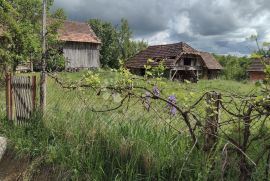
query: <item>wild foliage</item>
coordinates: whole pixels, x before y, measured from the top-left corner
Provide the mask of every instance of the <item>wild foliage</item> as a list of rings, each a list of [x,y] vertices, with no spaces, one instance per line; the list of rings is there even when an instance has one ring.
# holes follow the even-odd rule
[[[104,21],[97,19],[90,19],[89,23],[98,37],[100,38],[102,42],[100,54],[101,54],[101,63],[103,67],[119,68],[117,67],[121,66],[118,63],[120,58],[121,59],[125,61],[129,58],[142,50],[144,50],[148,46],[146,42],[142,41],[138,41],[132,40],[132,31],[131,31],[127,20],[123,19],[122,18],[121,22],[119,26],[114,26],[112,23]]]
[[[235,80],[239,81],[248,79],[248,74],[247,69],[251,62],[251,59],[246,57],[239,57],[228,55],[214,55],[215,57],[220,63],[224,68],[221,72],[220,74],[220,78],[228,80]]]
[[[41,39],[40,34],[41,30],[42,0],[16,0],[11,2],[4,0],[0,0],[0,28],[2,32],[0,36],[0,64],[3,70],[9,67],[14,71],[19,63],[28,61],[37,62],[41,59]],[[55,20],[55,22],[50,24],[49,25],[47,37],[48,41],[48,51],[47,55],[50,63],[49,65],[51,65],[52,60],[58,62],[62,62],[61,51],[58,51],[57,47],[59,46],[56,35],[57,34],[56,29],[60,26],[60,22]],[[64,16],[62,10],[57,10],[52,16],[59,18]],[[53,2],[54,1],[48,1],[48,11],[49,17],[51,16],[50,11],[50,8]],[[48,67],[51,68],[52,66]]]
[[[4,124],[0,132],[8,136],[19,152],[30,154],[35,157],[42,157],[46,162],[66,169],[66,179],[77,180],[139,180],[182,180],[214,180],[222,178],[226,180],[240,178],[259,180],[266,178],[265,170],[268,164],[263,161],[268,155],[263,153],[268,141],[264,135],[270,135],[266,124],[262,124],[266,115],[265,96],[259,98],[260,92],[254,85],[227,81],[202,81],[197,84],[172,82],[161,78],[162,65],[158,68],[146,67],[149,73],[144,77],[136,77],[122,66],[117,72],[99,70],[75,74],[71,73],[51,74],[48,83],[48,104],[46,117],[42,118],[38,115],[32,119],[33,126],[25,128],[15,127]],[[217,126],[209,133],[206,125],[212,125],[210,121],[219,114],[217,107],[222,107]],[[206,97],[213,90],[222,93],[222,97],[210,99]],[[252,110],[250,120],[248,114],[248,110]],[[259,110],[261,114],[257,114]]]
[[[40,16],[39,9],[35,6],[41,3],[37,2],[28,1],[15,1],[12,3],[9,1],[1,0],[0,5],[0,25],[3,30],[3,34],[1,35],[0,54],[1,60],[0,64],[4,66],[11,65],[13,69],[17,66],[20,62],[32,59],[39,56],[40,49],[39,34],[38,35],[39,27],[38,20]],[[30,5],[34,5],[33,6],[30,11],[28,10]]]

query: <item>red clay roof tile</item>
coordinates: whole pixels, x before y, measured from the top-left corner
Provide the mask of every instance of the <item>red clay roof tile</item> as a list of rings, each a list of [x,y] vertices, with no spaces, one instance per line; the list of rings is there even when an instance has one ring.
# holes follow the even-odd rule
[[[266,64],[270,65],[270,59],[254,59],[249,67],[247,71],[250,72],[264,72],[265,67],[264,64]]]
[[[142,51],[131,58],[127,61],[126,66],[129,68],[143,68],[145,64],[146,64],[148,59],[152,59],[159,58],[164,59],[164,64],[167,68],[171,68],[174,67],[176,62],[182,55],[187,54],[193,54],[201,56],[204,61],[207,68],[217,70],[224,69],[214,57],[212,54],[205,52],[200,52],[183,42],[180,42],[180,43],[161,45],[150,46],[145,50]],[[159,65],[157,64],[159,63],[155,62],[150,65],[154,66]]]
[[[63,25],[62,26],[59,30],[58,32],[59,34],[59,40],[62,41],[80,42],[95,43],[101,43],[101,42],[95,34],[91,27],[86,23],[77,22],[73,21],[64,21]]]

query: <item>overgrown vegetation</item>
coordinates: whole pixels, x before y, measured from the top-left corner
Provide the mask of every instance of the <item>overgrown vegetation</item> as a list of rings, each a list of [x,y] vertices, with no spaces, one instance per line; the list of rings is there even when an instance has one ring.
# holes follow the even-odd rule
[[[79,180],[171,180],[203,180],[220,178],[222,172],[221,167],[212,168],[213,164],[222,165],[222,158],[220,154],[224,141],[220,140],[210,157],[206,157],[203,150],[195,150],[190,142],[190,137],[182,120],[179,115],[172,117],[166,109],[166,104],[158,101],[152,103],[151,107],[159,112],[143,110],[143,103],[132,98],[130,103],[125,103],[123,107],[115,111],[99,113],[93,112],[92,107],[98,110],[110,109],[115,106],[125,97],[121,94],[120,101],[116,93],[113,97],[103,92],[98,96],[96,91],[85,91],[77,89],[64,89],[52,79],[48,81],[48,102],[47,113],[44,119],[38,116],[33,117],[30,127],[15,127],[2,121],[1,133],[8,137],[18,152],[22,154],[28,154],[32,157],[44,157],[46,164],[52,164],[56,167],[64,168],[66,174],[64,179]],[[193,104],[205,91],[216,90],[225,94],[236,90],[239,95],[247,94],[251,91],[258,91],[254,84],[244,84],[231,81],[218,80],[208,81],[200,81],[196,84],[172,82],[161,78],[157,86],[167,87],[159,91],[164,96],[174,95],[181,106],[187,107]],[[98,70],[90,73],[81,72],[77,73],[61,73],[59,78],[64,81],[64,86],[76,86],[83,76],[87,75],[92,84],[113,85],[113,82],[121,82],[124,75],[118,72]],[[236,164],[230,163],[230,168],[225,175],[228,180],[233,179],[238,175]],[[254,176],[260,180],[263,176],[264,165],[260,164],[257,168]],[[202,115],[207,106],[202,103],[195,111]],[[150,86],[145,81],[138,77],[136,85]],[[203,136],[198,137],[198,142],[203,143]],[[256,149],[250,153],[256,155]]]
[[[221,79],[230,80],[242,81],[248,79],[248,74],[247,70],[249,66],[251,63],[252,59],[260,59],[262,55],[265,59],[270,57],[270,45],[267,41],[262,43],[258,42],[258,37],[254,35],[253,35],[248,39],[255,42],[257,46],[257,50],[252,53],[250,57],[244,56],[245,57],[240,57],[229,55],[215,55],[214,53],[215,58],[217,59],[224,68],[223,72],[222,70],[220,76]]]
[[[41,59],[41,48],[40,37],[42,9],[42,0],[18,0],[12,1],[0,0],[0,31],[2,32],[0,36],[0,65],[1,75],[9,69],[14,71],[19,63],[27,62],[30,61],[34,63],[38,63]],[[57,33],[57,28],[59,28],[61,24],[61,21],[55,20],[53,23],[49,24],[47,37],[48,41],[47,45],[48,47],[47,57],[50,61],[48,69],[55,69],[55,64],[61,65],[63,62],[63,57],[61,57],[61,51],[58,50],[59,44],[56,37]],[[51,0],[48,3],[48,13],[49,17],[61,18],[62,19],[65,17],[62,10],[58,10],[54,13],[50,13],[50,8],[54,2]]]
[[[148,45],[146,42],[142,41],[138,41],[132,40],[133,36],[128,24],[128,20],[122,19],[120,25],[115,27],[112,23],[104,21],[97,19],[90,19],[89,23],[98,37],[100,38],[102,42],[100,54],[101,54],[101,63],[103,67],[105,67],[118,68],[119,66],[118,61],[119,63],[119,59],[126,61],[126,60],[142,50],[144,50]]]
[[[135,77],[123,65],[124,61],[137,52],[147,46],[144,42],[131,42],[132,34],[125,19],[121,21],[121,26],[115,28],[109,23],[98,20],[89,20],[97,34],[105,42],[102,47],[102,62],[104,66],[116,67],[120,66],[119,70],[112,69],[111,71],[97,70],[91,72],[51,74],[48,80],[48,101],[45,114],[41,116],[37,111],[24,127],[7,121],[5,117],[4,86],[0,86],[0,134],[9,138],[12,147],[20,154],[26,154],[33,158],[41,159],[46,164],[61,168],[66,173],[61,180],[220,180],[234,180],[238,177],[240,181],[252,180],[268,180],[270,159],[269,144],[270,135],[268,122],[270,114],[269,99],[269,84],[270,66],[265,64],[266,80],[257,85],[224,80],[199,81],[197,84],[173,82],[161,78],[164,68],[161,64],[157,69],[145,64],[146,77]],[[40,59],[40,46],[38,40],[39,18],[41,2],[16,0],[12,3],[2,0],[0,4],[0,24],[4,25],[4,35],[0,47],[1,64],[15,66],[20,61],[30,59],[32,54],[35,58]],[[217,57],[225,67],[223,74],[224,78],[229,79],[241,80],[246,79],[245,69],[248,64],[247,58],[226,57]],[[47,53],[51,58],[60,53],[54,33],[57,29],[56,25],[51,27],[48,37],[52,43]],[[62,10],[58,10],[53,17],[60,18],[65,18]],[[259,58],[269,56],[260,50],[255,55]],[[61,61],[50,64],[52,69]],[[125,60],[118,64],[119,58]],[[34,8],[33,12],[26,9]]]
[[[249,79],[248,78],[248,74],[247,70],[249,66],[251,63],[251,58],[243,57],[239,57],[228,55],[214,55],[215,57],[220,63],[224,68],[221,72],[220,74],[220,78],[227,80],[235,80],[240,81]]]

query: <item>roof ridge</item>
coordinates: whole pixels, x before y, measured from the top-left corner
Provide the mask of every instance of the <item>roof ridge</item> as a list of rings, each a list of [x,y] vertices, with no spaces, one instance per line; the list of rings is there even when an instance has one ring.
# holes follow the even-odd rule
[[[163,46],[176,45],[183,43],[185,42],[179,42],[177,43],[173,43],[165,44],[151,45],[148,47],[152,47]]]
[[[62,20],[65,22],[76,23],[81,24],[85,24],[90,25],[86,22],[84,22],[72,20]]]
[[[182,44],[182,49],[184,45],[185,46],[194,50],[197,52],[201,52],[200,51],[194,48],[185,42],[181,42]]]

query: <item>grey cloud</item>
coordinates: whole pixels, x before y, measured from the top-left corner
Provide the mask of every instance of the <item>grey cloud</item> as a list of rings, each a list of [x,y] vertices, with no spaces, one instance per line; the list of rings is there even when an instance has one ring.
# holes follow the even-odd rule
[[[165,30],[167,26],[167,22],[169,18],[166,11],[163,7],[163,4],[167,2],[166,0],[161,1],[151,0],[148,1],[140,0],[133,1],[119,0],[112,1],[108,0],[94,0],[90,1],[84,0],[79,0],[75,6],[71,7],[68,5],[70,0],[55,0],[55,7],[63,7],[67,10],[69,18],[76,20],[85,21],[89,19],[94,18],[103,19],[111,22],[116,25],[120,22],[121,18],[125,18],[128,19],[131,27],[137,35],[140,35],[154,33],[160,31]]]
[[[98,18],[110,21],[116,26],[124,16],[128,20],[133,31],[136,39],[155,40],[154,42],[173,42],[186,41],[196,48],[207,51],[225,54],[231,52],[238,52],[241,54],[248,54],[255,48],[253,44],[245,40],[245,38],[256,32],[259,34],[260,40],[265,41],[269,32],[268,28],[270,25],[270,0],[190,0],[188,1],[176,0],[89,0],[55,0],[55,8],[60,7],[65,9],[69,18],[74,20],[85,21],[92,18]]]

